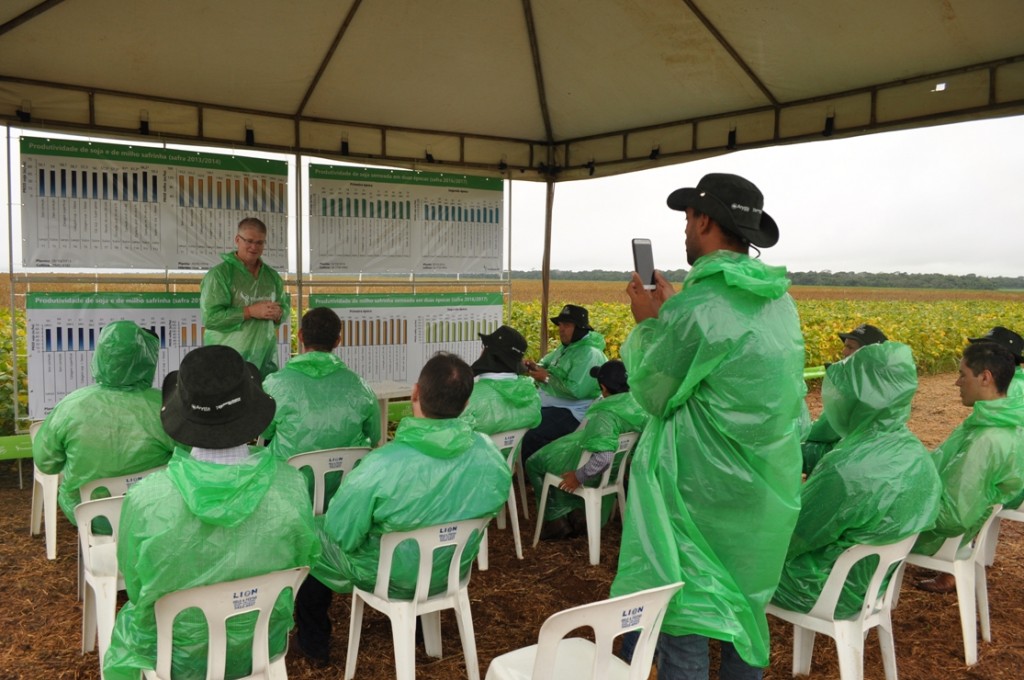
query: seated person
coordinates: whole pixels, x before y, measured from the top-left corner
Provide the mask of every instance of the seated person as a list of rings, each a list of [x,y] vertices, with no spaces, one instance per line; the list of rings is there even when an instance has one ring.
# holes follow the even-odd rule
[[[479,334],[484,347],[481,355],[471,366],[474,376],[474,387],[468,403],[460,418],[468,422],[474,430],[489,435],[516,429],[535,427],[541,420],[541,403],[533,379],[520,374],[525,370],[523,360],[527,346],[525,338],[513,328],[503,325],[489,335]]]
[[[1016,365],[1013,378],[1007,391],[1008,396],[1024,395],[1024,369],[1021,365],[1024,361],[1022,354],[1024,350],[1024,339],[1018,334],[1002,326],[995,326],[980,338],[968,338],[969,343],[990,341],[1003,346],[1013,357]]]
[[[561,346],[550,352],[537,363],[528,359],[525,363],[529,375],[538,383],[541,399],[541,423],[526,433],[522,445],[522,456],[525,460],[547,443],[576,430],[590,405],[600,394],[597,382],[590,374],[590,369],[606,362],[604,337],[590,327],[588,310],[576,305],[565,305],[557,316],[550,319],[557,326]]]
[[[381,440],[381,416],[376,396],[366,383],[332,352],[340,342],[341,321],[332,309],[320,307],[307,311],[303,316],[298,334],[302,353],[290,359],[280,371],[271,374],[264,379],[263,388],[276,402],[277,409],[263,436],[270,441],[268,449],[283,460],[300,453],[338,447],[374,447]],[[326,478],[325,497],[329,503],[340,483],[340,473],[329,473]],[[310,470],[304,469],[311,492],[313,482]]]
[[[848,548],[857,544],[880,545],[897,542],[932,526],[937,513],[942,487],[928,450],[906,427],[917,385],[917,373],[910,348],[902,343],[890,342],[868,346],[827,369],[822,388],[824,412],[841,437],[837,445],[823,457],[802,489],[800,514],[791,539],[781,579],[772,602],[791,611],[808,612],[816,602],[836,560]],[[859,610],[875,567],[866,560],[852,568],[834,614],[839,618],[853,617]]]
[[[525,469],[539,501],[546,472],[560,475],[563,479],[560,487],[549,491],[544,517],[538,519],[547,523],[541,538],[552,539],[564,538],[586,532],[585,518],[581,516],[584,501],[570,492],[582,485],[595,485],[601,475],[612,463],[620,435],[629,432],[643,432],[648,417],[629,391],[625,366],[621,361],[612,360],[590,370],[599,383],[602,397],[594,402],[588,410],[583,424],[577,431],[549,443],[528,460]],[[602,524],[607,521],[616,499],[610,495],[604,498],[602,508]],[[578,467],[583,451],[591,451],[595,455],[583,466]]]
[[[808,475],[812,472],[815,465],[839,440],[839,436],[824,415],[812,423],[807,435],[803,438],[801,446],[803,457],[803,474]],[[846,359],[865,346],[884,343],[888,340],[883,332],[873,325],[867,324],[862,324],[847,333],[838,333],[839,338],[843,341],[842,358]]]
[[[1019,396],[1007,397],[1007,391],[1014,374],[1014,357],[1001,345],[987,340],[968,344],[961,359],[957,383],[963,405],[973,407],[972,412],[932,454],[945,490],[936,523],[932,531],[922,532],[912,551],[924,555],[933,555],[947,538],[964,534],[964,542],[973,539],[988,516],[991,505],[1012,503],[1024,489],[1024,398]],[[932,592],[955,592],[955,580],[951,574],[940,574],[934,578],[917,583],[918,588]]]
[[[207,346],[192,350],[163,382],[163,426],[175,440],[192,446],[191,455],[178,448],[167,469],[148,476],[128,490],[122,511],[117,553],[129,600],[118,613],[109,650],[102,661],[106,680],[139,680],[141,670],[155,667],[157,640],[154,603],[170,592],[311,564],[319,556],[319,544],[313,525],[312,507],[301,474],[267,451],[252,452],[246,444],[266,428],[274,413],[274,401],[261,390],[259,370],[228,346]],[[176,680],[200,680],[206,677],[206,622],[199,610],[181,613],[175,624],[173,675]],[[228,625],[227,678],[237,678],[250,673],[253,616],[235,617]],[[292,622],[292,595],[285,591],[277,603],[270,624],[270,656],[284,652]]]
[[[50,474],[64,473],[58,495],[59,504],[71,523],[75,524],[74,509],[80,502],[80,486],[92,480],[138,472],[167,464],[176,445],[163,429],[160,420],[160,392],[152,387],[159,355],[159,338],[130,321],[116,321],[103,327],[90,365],[94,384],[75,390],[60,401],[49,414],[33,440],[33,461],[41,471]]]
[[[472,369],[456,355],[439,353],[426,362],[411,393],[413,416],[402,419],[393,440],[370,454],[344,479],[325,517],[323,543],[324,555],[300,589],[296,603],[299,647],[315,666],[327,664],[332,626],[328,614],[333,592],[350,593],[354,585],[371,592],[375,585],[382,535],[389,532],[408,531],[449,521],[496,516],[508,498],[512,478],[505,460],[488,437],[474,431],[460,417],[473,389]],[[415,587],[418,558],[414,549],[397,553],[392,572],[391,592],[394,597],[411,597]],[[438,563],[433,574],[431,592],[438,592],[446,582],[448,565]],[[462,571],[467,574],[479,546],[479,536],[464,552]]]

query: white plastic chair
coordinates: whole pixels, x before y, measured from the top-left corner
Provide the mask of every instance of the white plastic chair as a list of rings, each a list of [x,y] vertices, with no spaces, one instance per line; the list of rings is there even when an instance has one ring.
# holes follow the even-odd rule
[[[940,572],[952,574],[955,579],[964,645],[966,666],[977,664],[977,624],[979,619],[983,641],[991,642],[987,580],[985,568],[986,548],[991,525],[995,522],[1002,509],[1002,505],[994,505],[988,518],[982,526],[972,544],[961,549],[962,535],[947,539],[933,556],[928,556],[911,553],[906,559],[907,563]]]
[[[488,518],[455,521],[405,532],[388,533],[381,537],[380,555],[374,591],[370,593],[357,587],[353,588],[348,650],[344,678],[350,680],[355,675],[362,623],[364,603],[387,615],[391,622],[395,652],[397,680],[413,680],[415,676],[415,624],[417,616],[422,617],[424,644],[428,655],[441,659],[440,610],[453,608],[459,629],[469,680],[479,680],[479,669],[468,590],[469,572],[463,580],[460,576],[461,558],[472,535],[485,531]],[[409,600],[391,599],[388,594],[393,556],[398,545],[407,540],[414,540],[419,546],[419,566],[414,597]],[[430,597],[429,592],[435,551],[454,547],[449,564],[446,590]]]
[[[313,474],[314,486],[313,512],[315,516],[324,514],[328,501],[325,497],[325,475],[334,472],[341,472],[343,477],[349,473],[361,459],[372,450],[368,447],[346,447],[344,448],[333,448],[297,454],[288,459],[288,464],[295,468],[300,470],[304,467],[310,468]]]
[[[111,497],[125,495],[130,487],[145,477],[154,472],[165,469],[167,466],[158,466],[142,471],[96,479],[82,484],[79,488],[80,502],[88,502],[92,500],[93,493],[98,489],[105,488]],[[83,600],[85,593],[85,586],[83,564],[83,552],[80,544],[78,552],[78,599]],[[116,540],[110,536],[100,535],[94,535],[92,540],[96,542],[111,541]],[[118,590],[124,590],[123,579],[119,578],[117,586]]]
[[[1024,522],[1024,504],[1021,507],[1014,509],[1005,508],[999,512],[995,521],[993,521],[989,528],[988,536],[985,543],[986,552],[985,565],[990,567],[994,562],[995,554],[998,543],[998,539],[1002,520],[1008,520],[1020,522]]]
[[[45,535],[46,555],[49,560],[55,560],[57,555],[56,537],[57,515],[57,498],[61,475],[44,473],[33,464],[33,481],[30,520],[30,535],[38,535],[41,531],[45,519]],[[31,441],[35,437],[43,421],[36,421],[31,424],[29,432]]]
[[[620,514],[624,517],[625,507],[625,492],[624,477],[630,456],[640,435],[636,431],[621,434],[611,465],[603,472],[597,487],[581,486],[571,493],[583,498],[587,525],[590,565],[600,564],[601,507],[603,496],[617,494]],[[562,477],[548,472],[544,478],[539,504],[538,515],[533,541],[533,547],[537,547],[541,535],[549,489],[558,488],[562,481]],[[584,450],[577,467],[584,465],[594,453]],[[614,483],[610,482],[611,474],[618,462],[617,473]]]
[[[841,680],[862,680],[864,676],[864,642],[870,628],[877,628],[886,680],[896,680],[897,673],[891,612],[894,596],[902,579],[902,564],[917,538],[916,534],[895,543],[880,546],[856,545],[845,550],[835,562],[816,602],[810,612],[803,613],[786,610],[772,604],[767,605],[767,613],[792,624],[794,629],[793,676],[809,674],[816,632],[835,639]],[[836,619],[834,612],[851,568],[872,555],[878,555],[878,563],[867,588],[865,598],[857,615],[848,619]],[[895,564],[896,568],[884,591],[880,593],[882,582]]]
[[[93,651],[98,638],[100,663],[109,646],[115,618],[118,588],[123,586],[117,562],[117,539],[123,496],[114,496],[109,498],[87,501],[76,506],[74,513],[79,531],[79,581],[82,594],[82,653]],[[97,536],[92,531],[92,522],[100,516],[108,520],[113,530],[113,536]]]
[[[298,567],[174,592],[159,598],[154,606],[157,635],[156,670],[143,669],[143,677],[147,680],[171,680],[172,649],[173,645],[172,634],[175,617],[184,609],[199,608],[205,616],[209,632],[206,679],[211,680],[224,680],[227,652],[227,620],[235,616],[259,612],[253,635],[252,660],[252,672],[239,680],[257,680],[286,679],[285,652],[272,659],[269,655],[269,625],[274,606],[282,592],[287,588],[291,588],[293,598],[309,571],[308,567]]]
[[[684,583],[678,582],[673,584],[584,605],[556,613],[543,623],[538,636],[538,643],[494,658],[488,668],[485,680],[548,680],[564,678],[602,680],[646,680],[650,673],[658,635],[669,601]],[[637,629],[642,630],[630,664],[612,654],[613,641],[619,635]],[[565,638],[568,632],[587,626],[593,630],[596,643],[579,637]]]
[[[521,440],[529,428],[521,428],[489,435],[497,448],[503,453],[507,452],[506,458],[511,471],[515,474],[517,467],[522,470],[522,465],[520,457]],[[508,501],[501,509],[497,517],[497,526],[500,530],[505,528],[506,505],[512,528],[516,557],[522,561],[523,556],[518,514],[518,506],[515,495],[515,488],[514,484],[510,488]],[[478,553],[478,566],[481,571],[486,571],[489,567],[488,531],[485,531]],[[523,490],[524,508],[526,504],[524,486]],[[523,479],[522,472],[520,472],[520,483]]]

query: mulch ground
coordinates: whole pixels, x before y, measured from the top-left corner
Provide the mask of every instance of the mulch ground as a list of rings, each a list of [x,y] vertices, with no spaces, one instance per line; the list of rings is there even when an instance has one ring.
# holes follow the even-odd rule
[[[62,515],[59,519],[57,560],[46,560],[43,536],[29,537],[30,486],[19,490],[16,464],[5,462],[0,467],[0,680],[99,679],[97,653],[81,654],[81,605],[76,599],[76,533]],[[525,560],[516,560],[509,529],[490,531],[490,570],[474,573],[470,589],[481,676],[494,656],[534,643],[543,619],[556,611],[606,597],[614,574],[621,527],[615,518],[603,532],[601,565],[588,565],[586,538],[541,543],[536,550],[529,547],[534,524],[532,520],[521,519]],[[956,595],[929,595],[911,587],[923,574],[909,566],[894,621],[899,677],[903,680],[932,680],[936,678],[990,680],[1016,679],[1024,667],[1024,526],[1004,521],[995,563],[988,571],[993,641],[979,643],[979,663],[971,668],[965,667]],[[922,379],[910,426],[930,448],[939,443],[968,412],[959,404],[952,374]],[[393,650],[388,619],[367,608],[356,677],[375,680],[395,677]],[[329,668],[311,669],[293,644],[288,663],[289,677],[295,680],[336,679],[343,675],[349,613],[348,598],[336,597],[332,612],[336,630]],[[417,677],[432,680],[467,677],[454,619],[449,612],[441,614],[445,658],[437,661],[418,651]],[[764,677],[775,680],[791,677],[792,635],[789,627],[769,617],[772,639],[771,664]],[[819,635],[810,677],[838,678],[834,642]],[[866,644],[865,678],[884,678],[876,634],[870,633]],[[808,397],[813,414],[821,408],[816,391]]]

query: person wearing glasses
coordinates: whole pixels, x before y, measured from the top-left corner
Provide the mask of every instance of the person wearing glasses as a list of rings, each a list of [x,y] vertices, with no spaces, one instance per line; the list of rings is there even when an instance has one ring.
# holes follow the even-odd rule
[[[246,217],[239,224],[235,240],[237,251],[221,254],[223,262],[211,269],[204,277],[201,284],[200,307],[205,328],[204,345],[227,345],[239,352],[245,360],[257,366],[263,378],[277,370],[277,328],[289,315],[289,304],[280,275],[261,260],[267,237],[267,226],[258,218]]]

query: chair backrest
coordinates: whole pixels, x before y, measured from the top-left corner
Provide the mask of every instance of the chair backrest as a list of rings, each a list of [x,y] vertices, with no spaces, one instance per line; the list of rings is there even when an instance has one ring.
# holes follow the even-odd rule
[[[419,548],[419,557],[416,586],[413,602],[425,602],[429,596],[435,551],[454,547],[448,570],[446,596],[454,596],[460,588],[468,583],[468,574],[465,584],[461,581],[460,568],[462,556],[472,536],[483,532],[490,518],[476,518],[443,523],[409,531],[387,533],[381,537],[379,561],[374,594],[381,599],[389,599],[389,587],[394,553],[399,544],[407,540],[415,540]]]
[[[515,457],[518,453],[521,443],[523,437],[529,428],[519,428],[489,435],[498,450],[505,454],[507,462],[511,468],[515,461]]]
[[[116,542],[119,531],[119,523],[124,496],[120,495],[108,498],[86,501],[81,503],[75,507],[74,514],[78,527],[80,551],[83,567],[88,570],[92,571],[92,548],[101,544],[105,546],[115,546],[112,550],[116,551]],[[112,529],[112,536],[105,534],[98,535],[93,533],[93,520],[100,517],[106,518]],[[116,558],[116,552],[111,557]]]
[[[143,478],[154,472],[165,469],[165,465],[137,472],[97,479],[82,484],[79,488],[80,498],[82,502],[90,501],[94,492],[98,489],[105,488],[111,496],[122,496],[126,494],[128,489]]]
[[[41,427],[44,421],[37,420],[30,423],[29,431],[30,441],[34,440],[37,433]]]
[[[580,606],[559,612],[548,618],[541,626],[532,676],[533,680],[546,680],[553,677],[559,642],[570,632],[583,626],[593,629],[596,648],[589,677],[596,680],[606,677],[611,664],[613,640],[619,635],[634,630],[641,630],[632,660],[629,675],[629,680],[645,680],[649,675],[659,631],[670,600],[683,586],[682,581],[671,584]]]
[[[324,514],[327,501],[325,497],[325,478],[328,473],[341,473],[343,477],[349,473],[361,459],[372,450],[368,447],[347,447],[326,449],[298,454],[288,458],[288,464],[300,470],[304,467],[308,467],[312,472],[314,480],[314,489],[313,510],[315,516]]]
[[[986,547],[989,536],[991,524],[996,520],[1003,507],[1000,503],[991,507],[989,515],[974,538],[969,550],[969,554],[964,555],[961,559],[978,559],[986,554]],[[934,554],[935,558],[946,560],[950,562],[956,560],[961,553],[962,545],[964,541],[964,534],[947,539]]]
[[[834,612],[850,570],[858,563],[869,556],[877,555],[878,563],[868,585],[858,619],[863,620],[875,613],[890,607],[896,586],[901,579],[896,577],[896,568],[906,558],[918,537],[916,533],[898,542],[879,546],[860,544],[852,546],[844,551],[835,562],[818,599],[809,615],[816,618],[827,620],[834,620]],[[884,592],[880,592],[883,581],[890,573],[892,577]]]
[[[247,678],[270,678],[269,635],[269,622],[276,602],[285,588],[291,588],[293,597],[309,571],[308,567],[296,567],[289,569],[173,592],[159,598],[154,606],[157,635],[156,669],[158,678],[170,680],[171,676],[174,619],[182,610],[193,608],[199,608],[205,617],[209,634],[206,680],[218,680],[224,678],[227,649],[227,619],[258,611],[253,638],[251,674]]]
[[[640,435],[638,432],[627,432],[621,434],[611,464],[605,469],[600,478],[599,487],[608,486],[613,470],[616,474],[616,482],[621,484],[626,470],[629,456],[632,452]],[[584,465],[594,454],[590,451],[584,451],[581,455],[580,466]]]

